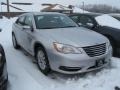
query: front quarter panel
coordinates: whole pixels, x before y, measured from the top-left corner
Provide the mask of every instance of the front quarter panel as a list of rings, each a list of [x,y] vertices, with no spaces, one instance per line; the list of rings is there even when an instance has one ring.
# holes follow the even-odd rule
[[[94,31],[96,31],[104,35],[109,36],[113,38],[115,41],[117,45],[118,43],[117,47],[118,46],[120,45],[120,34],[119,36],[120,30],[115,28],[104,26],[100,26]]]
[[[53,48],[53,42],[55,42],[55,40],[51,37],[49,35],[45,34],[43,30],[39,31],[40,30],[35,30],[33,33],[34,38],[31,43],[32,53],[33,57],[35,55],[34,50],[35,44],[38,43],[42,45],[42,47],[43,45],[45,49],[47,54],[49,54],[49,50],[50,52]]]

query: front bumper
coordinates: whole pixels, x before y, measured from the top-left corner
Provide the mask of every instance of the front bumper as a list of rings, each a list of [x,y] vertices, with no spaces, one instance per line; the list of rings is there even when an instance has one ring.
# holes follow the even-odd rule
[[[2,75],[0,77],[0,90],[7,90],[8,75],[7,72],[6,63],[4,66]]]
[[[94,57],[90,57],[86,54],[63,54],[55,52],[50,54],[49,59],[50,66],[53,71],[55,71],[66,74],[77,74],[91,71],[99,69],[104,67],[108,65],[110,62],[112,55],[112,47],[110,47],[108,51],[107,50],[106,54],[99,56]],[[104,63],[102,65],[96,66],[96,62],[99,60],[103,60],[102,61],[104,60]]]
[[[0,90],[7,90],[7,85],[8,79],[6,79],[3,77],[1,77],[0,80]]]
[[[7,70],[6,59],[4,50],[0,44],[0,52],[2,55],[1,54],[2,58],[1,56],[0,69],[0,90],[6,90],[7,88],[8,75]]]

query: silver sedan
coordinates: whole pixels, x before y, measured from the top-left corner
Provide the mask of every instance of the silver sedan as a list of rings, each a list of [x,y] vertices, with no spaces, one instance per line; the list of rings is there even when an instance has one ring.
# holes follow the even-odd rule
[[[19,17],[13,25],[12,30],[13,28],[12,35],[13,45],[15,49],[17,49],[21,47],[23,48],[30,54],[36,58],[38,66],[42,73],[47,74],[52,70],[55,71],[67,74],[71,74],[80,73],[91,71],[104,67],[110,63],[111,56],[112,54],[112,48],[110,44],[108,39],[101,35],[91,30],[81,27],[80,27],[68,17],[66,15],[58,13],[43,13],[38,12],[40,13],[27,13],[20,16]]]

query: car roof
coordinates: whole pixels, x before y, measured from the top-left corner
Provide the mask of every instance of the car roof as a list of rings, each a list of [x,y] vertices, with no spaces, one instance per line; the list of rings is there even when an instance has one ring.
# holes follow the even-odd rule
[[[120,18],[120,14],[108,14],[111,16]]]
[[[57,15],[55,14],[60,15],[65,15],[65,14],[54,12],[28,12],[30,13],[25,13],[19,16],[30,15]]]
[[[69,14],[69,16],[76,15],[84,15],[94,17],[102,15],[101,13],[72,13],[74,14]]]

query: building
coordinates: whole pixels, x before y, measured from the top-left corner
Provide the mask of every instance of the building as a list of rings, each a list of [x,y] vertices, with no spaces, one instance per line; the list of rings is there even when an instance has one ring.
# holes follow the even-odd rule
[[[42,9],[41,12],[53,12],[66,13],[72,13],[73,10],[65,6],[58,4],[42,4],[42,6],[46,7]]]

